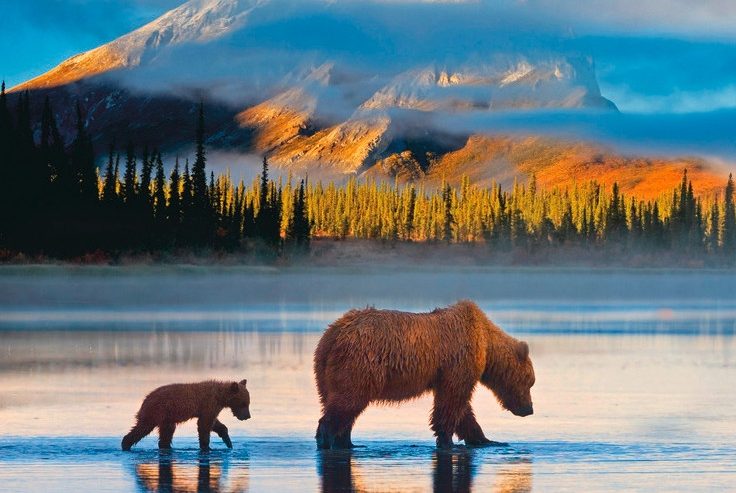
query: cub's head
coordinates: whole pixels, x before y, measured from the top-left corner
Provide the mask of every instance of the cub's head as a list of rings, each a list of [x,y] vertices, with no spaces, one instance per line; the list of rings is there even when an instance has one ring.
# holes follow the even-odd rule
[[[492,390],[503,407],[518,416],[527,416],[533,414],[533,407],[530,389],[535,384],[535,376],[533,366],[529,354],[529,348],[526,342],[514,341],[511,350],[504,354],[491,352],[487,366],[481,379],[483,384]]]
[[[233,415],[240,420],[248,420],[251,416],[249,409],[250,401],[250,396],[246,386],[247,380],[244,379],[239,382],[232,382],[228,388],[228,406],[232,411]]]

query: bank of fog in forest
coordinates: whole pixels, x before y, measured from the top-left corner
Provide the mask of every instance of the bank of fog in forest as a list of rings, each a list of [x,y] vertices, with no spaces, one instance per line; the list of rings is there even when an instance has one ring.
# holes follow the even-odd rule
[[[352,178],[342,185],[269,178],[265,158],[261,175],[250,184],[234,183],[228,174],[207,173],[203,104],[200,108],[196,128],[196,151],[192,164],[177,159],[170,174],[166,174],[161,153],[128,143],[122,153],[111,145],[106,166],[98,172],[91,136],[86,133],[82,111],[78,108],[77,136],[68,146],[59,134],[50,101],[45,100],[40,122],[33,122],[29,94],[22,95],[13,115],[3,89],[0,99],[0,153],[3,157],[0,172],[0,245],[3,259],[14,259],[18,254],[72,257],[93,253],[104,259],[120,253],[194,251],[252,251],[282,253],[308,250],[311,237],[346,238],[415,242],[484,243],[491,252],[539,253],[549,250],[601,251],[618,253],[667,251],[690,258],[707,258],[731,263],[736,252],[736,215],[733,180],[730,176],[723,193],[712,197],[698,197],[684,169],[681,186],[653,201],[622,195],[616,182],[609,188],[595,182],[580,183],[571,188],[538,189],[534,176],[528,185],[515,184],[509,191],[494,183],[490,188],[473,186],[466,177],[458,188],[447,184],[433,188],[412,184],[402,185]]]

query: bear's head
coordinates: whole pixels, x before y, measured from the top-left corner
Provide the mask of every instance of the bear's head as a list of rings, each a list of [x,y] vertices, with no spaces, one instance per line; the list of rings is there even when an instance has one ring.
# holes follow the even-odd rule
[[[535,384],[535,376],[533,366],[529,354],[529,347],[527,342],[512,340],[510,350],[500,354],[494,351],[489,351],[487,366],[481,378],[482,384],[492,390],[501,405],[515,415],[524,417],[533,414],[533,407],[530,389]]]
[[[240,420],[248,420],[251,416],[249,409],[250,400],[250,396],[246,386],[247,380],[244,379],[239,382],[233,382],[229,385],[228,392],[227,407],[229,407],[236,418]]]

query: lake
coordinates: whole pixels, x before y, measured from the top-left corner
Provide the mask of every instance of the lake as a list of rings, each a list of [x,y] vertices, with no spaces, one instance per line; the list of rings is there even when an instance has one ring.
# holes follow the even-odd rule
[[[0,490],[9,491],[402,491],[706,491],[731,489],[736,480],[736,274],[731,271],[640,271],[500,269],[469,266],[431,270],[403,268],[307,269],[168,267],[3,267],[0,273]],[[538,381],[532,390],[536,414],[521,419],[500,408],[491,392],[480,386],[472,399],[478,420],[489,438],[510,443],[503,448],[436,450],[428,422],[432,397],[426,396],[395,407],[371,407],[358,419],[352,440],[363,447],[350,451],[317,452],[313,436],[320,411],[312,373],[312,353],[325,327],[348,308],[366,306],[426,311],[464,298],[474,299],[500,327],[530,344]],[[158,453],[153,434],[125,454],[118,447],[146,393],[161,384],[208,379],[248,379],[253,419],[240,423],[226,409],[220,418],[229,428],[235,447],[230,451],[213,435],[211,454],[198,453],[194,422],[178,427],[171,452]]]

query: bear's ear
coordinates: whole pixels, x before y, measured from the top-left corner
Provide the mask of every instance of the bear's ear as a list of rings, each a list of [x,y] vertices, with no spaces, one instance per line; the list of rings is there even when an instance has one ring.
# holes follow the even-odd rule
[[[523,341],[520,341],[517,346],[516,348],[516,352],[517,356],[520,361],[526,361],[527,358],[529,354],[529,347],[527,343]]]
[[[240,381],[240,385],[246,386],[247,382],[247,381],[248,380],[244,379]]]
[[[230,386],[230,391],[233,393],[237,393],[239,390],[239,384],[236,382],[232,382]]]

